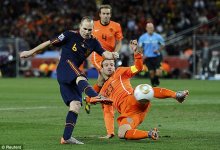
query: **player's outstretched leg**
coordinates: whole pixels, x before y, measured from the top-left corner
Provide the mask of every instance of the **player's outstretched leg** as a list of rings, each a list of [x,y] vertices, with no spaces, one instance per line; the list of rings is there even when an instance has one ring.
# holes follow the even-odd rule
[[[98,94],[89,84],[85,77],[78,77],[76,81],[77,84],[79,89],[82,93],[84,92],[87,96],[92,97],[94,97],[98,95]]]
[[[98,137],[101,139],[110,139],[114,137],[114,134],[107,134],[109,135]]]
[[[156,128],[153,129],[148,132],[148,138],[150,138],[154,140],[157,140],[159,138],[158,129]]]
[[[87,114],[90,114],[91,109],[90,98],[91,97],[85,96],[83,100],[85,101],[85,110]],[[93,87],[94,91],[95,90],[98,94],[99,92],[101,89],[102,88],[97,85],[99,84],[95,84]]]
[[[147,131],[135,129],[132,129],[131,125],[127,124],[122,124],[124,125],[120,125],[118,131],[118,137],[122,139],[133,140],[138,140],[148,138],[150,138],[154,140],[157,140],[158,138],[159,137],[157,128],[152,129],[154,130]]]
[[[99,95],[95,97],[87,97],[89,96],[84,97],[85,105],[85,110],[87,114],[90,114],[91,106],[91,104],[101,103],[104,104],[112,104],[112,100],[105,97],[101,95]]]
[[[63,137],[61,139],[60,143],[63,144],[83,144],[83,143],[79,141],[72,137],[72,134],[74,129],[77,122],[78,114],[80,110],[81,104],[81,102],[76,100],[74,100],[70,102],[69,106],[69,110],[66,117],[66,121],[64,130]]]
[[[130,140],[136,140],[148,138],[155,140],[157,140],[159,136],[157,128],[152,129],[154,130],[146,131],[135,129],[131,129],[127,131],[125,135],[125,139]]]
[[[183,103],[186,98],[189,94],[189,91],[187,90],[183,90],[185,91],[177,91],[176,94],[176,99],[179,103]]]
[[[91,97],[90,99],[90,103],[93,104],[99,103],[106,104],[112,104],[113,101],[112,100],[101,95],[99,95],[95,97]]]
[[[63,144],[84,144],[84,143],[79,141],[73,137],[69,138],[71,139],[65,140],[64,139],[62,136],[60,143]]]
[[[87,114],[90,114],[91,108],[90,99],[87,95],[86,98],[85,96],[83,100],[85,101],[85,110]]]
[[[177,92],[164,88],[157,87],[153,87],[154,93],[154,97],[157,98],[161,99],[168,98],[172,98],[176,99],[179,103],[182,103],[186,98],[189,94],[189,91],[187,90],[181,91],[177,91]]]

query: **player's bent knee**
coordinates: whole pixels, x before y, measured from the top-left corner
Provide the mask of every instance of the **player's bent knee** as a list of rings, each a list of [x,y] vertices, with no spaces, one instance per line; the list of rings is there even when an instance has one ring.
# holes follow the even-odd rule
[[[124,124],[120,126],[118,130],[118,137],[122,139],[125,138],[125,135],[128,130],[132,129],[130,125],[128,124]]]
[[[87,81],[86,77],[82,76],[78,76],[76,80],[76,84],[80,83],[78,82],[82,80],[83,80]]]
[[[71,101],[69,111],[75,112],[75,113],[79,114],[79,113],[81,106],[81,102],[79,101]]]

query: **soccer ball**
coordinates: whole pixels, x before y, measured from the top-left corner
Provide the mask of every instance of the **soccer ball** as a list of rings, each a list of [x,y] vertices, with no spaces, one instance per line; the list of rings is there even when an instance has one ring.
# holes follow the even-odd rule
[[[144,103],[148,102],[152,100],[154,96],[154,91],[152,87],[150,85],[146,84],[141,84],[137,86],[134,91],[134,96],[138,102],[143,103]]]

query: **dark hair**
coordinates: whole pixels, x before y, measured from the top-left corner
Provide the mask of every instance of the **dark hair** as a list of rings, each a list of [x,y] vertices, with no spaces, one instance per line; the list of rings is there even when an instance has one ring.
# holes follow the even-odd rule
[[[101,13],[101,9],[110,9],[110,12],[112,12],[112,7],[109,5],[101,5],[99,8],[99,13]]]

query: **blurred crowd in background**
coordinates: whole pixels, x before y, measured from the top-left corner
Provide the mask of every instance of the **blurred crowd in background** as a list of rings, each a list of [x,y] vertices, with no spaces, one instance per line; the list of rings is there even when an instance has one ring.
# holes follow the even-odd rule
[[[157,31],[161,33],[165,38],[170,36],[183,30],[201,23],[206,23],[211,19],[219,15],[220,15],[220,0],[186,0],[182,1],[178,0],[159,0],[155,1],[149,0],[104,0],[103,2],[99,0],[33,0],[4,0],[0,2],[2,10],[0,14],[1,22],[1,29],[0,27],[1,36],[9,37],[13,36],[22,37],[27,40],[31,47],[35,46],[40,43],[50,38],[67,29],[77,29],[82,16],[87,15],[97,17],[97,7],[102,3],[110,3],[113,8],[112,20],[120,23],[122,27],[124,36],[127,39],[131,39],[139,37],[144,32],[147,19],[153,20]],[[219,21],[201,28],[197,32],[208,35],[217,35],[220,31]]]
[[[184,34],[184,36],[196,34],[208,36],[218,36],[220,32],[220,0],[154,0],[156,1],[150,0],[33,0],[2,0],[0,3],[1,9],[0,18],[1,22],[0,33],[0,38],[17,37],[21,37],[32,47],[33,47],[51,38],[68,29],[77,29],[82,16],[94,16],[94,19],[97,19],[98,15],[97,11],[100,4],[109,4],[113,7],[112,20],[120,23],[122,28],[124,37],[122,49],[122,57],[129,57],[130,53],[127,48],[128,40],[137,38],[146,31],[145,28],[146,22],[151,21],[154,23],[156,32],[160,33],[165,38],[165,42],[172,43],[172,37],[179,33],[192,27],[199,27]],[[166,50],[164,51],[164,55],[170,55],[168,56],[176,55],[178,56],[189,49],[193,49],[192,40],[185,39],[189,42],[184,41],[177,45],[173,44],[167,44]],[[207,41],[202,40],[198,42],[197,49],[202,49],[207,45]]]

